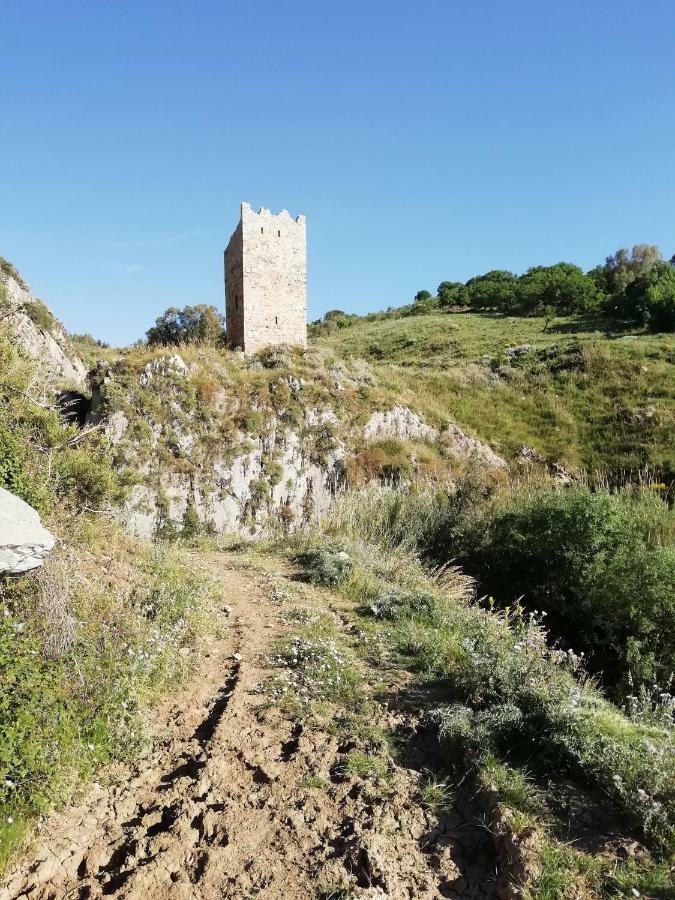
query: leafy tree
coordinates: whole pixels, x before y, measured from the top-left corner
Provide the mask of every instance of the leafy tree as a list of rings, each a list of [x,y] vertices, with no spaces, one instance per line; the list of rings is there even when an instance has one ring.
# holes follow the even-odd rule
[[[348,327],[356,316],[355,315],[346,313],[338,308],[333,310],[330,310],[325,313],[323,319],[324,323],[334,324],[338,328],[343,328]]]
[[[152,345],[178,345],[184,343],[201,343],[215,345],[225,342],[225,323],[224,316],[213,306],[200,304],[193,306],[187,306],[182,309],[172,307],[166,310],[163,315],[157,318],[154,325],[146,332],[147,344]]]
[[[621,248],[612,255],[607,257],[605,267],[610,293],[617,293],[623,290],[635,279],[648,271],[657,263],[663,260],[659,249],[656,245],[642,244],[635,244],[630,252],[625,248]]]
[[[606,265],[602,264],[595,267],[587,272],[587,277],[593,281],[599,294],[606,296],[610,295],[612,292],[611,278]]]
[[[444,281],[438,286],[437,295],[440,307],[467,306],[469,302],[469,297],[467,289],[463,283],[457,282]]]
[[[647,325],[653,331],[675,331],[675,268],[668,263],[658,262],[627,285],[623,292],[617,297],[616,309],[621,314],[636,321]]]
[[[502,270],[493,270],[485,274],[473,278],[466,282],[466,289],[470,306],[476,309],[494,309],[504,312],[510,312],[515,308],[517,300],[517,278],[513,273]]]
[[[414,300],[415,303],[421,303],[432,299],[432,295],[429,291],[425,290],[421,290],[416,293]]]
[[[518,281],[518,310],[525,313],[541,313],[546,307],[552,307],[559,314],[590,311],[598,306],[601,298],[598,292],[595,281],[587,276],[578,266],[563,262],[547,267],[540,266],[529,269]]]
[[[109,344],[95,337],[89,333],[83,333],[81,334],[72,334],[71,339],[75,342],[94,348],[110,348]]]

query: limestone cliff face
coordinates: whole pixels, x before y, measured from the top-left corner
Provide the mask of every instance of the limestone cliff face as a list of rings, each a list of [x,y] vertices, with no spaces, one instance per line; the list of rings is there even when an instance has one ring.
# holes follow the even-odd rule
[[[253,536],[271,524],[287,530],[325,514],[336,494],[347,486],[350,470],[365,453],[372,468],[368,446],[410,456],[410,465],[400,483],[419,474],[416,461],[429,453],[444,470],[449,485],[453,469],[471,459],[491,468],[506,468],[506,463],[488,447],[450,424],[439,430],[427,424],[415,412],[399,404],[382,409],[382,397],[363,389],[369,373],[341,368],[338,379],[324,361],[308,360],[303,351],[295,351],[296,366],[271,356],[261,361],[236,354],[183,349],[178,353],[141,354],[100,366],[92,374],[92,411],[89,423],[100,422],[114,447],[118,466],[134,473],[136,483],[119,515],[130,533],[144,537],[172,534],[197,527],[219,532]]]
[[[29,287],[12,267],[0,264],[0,314],[8,323],[22,349],[39,364],[39,370],[36,374],[36,382],[51,387],[61,386],[82,389],[86,388],[86,368],[69,343],[66,333],[61,325],[41,302],[32,295]]]
[[[137,481],[119,515],[128,531],[137,536],[170,535],[196,526],[218,533],[255,535],[272,522],[287,530],[326,512],[343,479],[345,446],[337,436],[337,420],[332,411],[319,405],[303,407],[296,396],[303,388],[301,381],[285,375],[270,379],[265,387],[266,398],[256,391],[246,396],[231,383],[230,373],[220,372],[212,382],[201,362],[188,363],[177,353],[156,358],[134,370],[126,364],[100,365],[92,375],[93,396],[90,423],[102,422],[120,467],[133,471]]]

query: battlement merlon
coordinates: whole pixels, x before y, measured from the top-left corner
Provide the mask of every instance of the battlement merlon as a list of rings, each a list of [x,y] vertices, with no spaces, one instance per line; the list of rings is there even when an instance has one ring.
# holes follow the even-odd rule
[[[272,223],[283,219],[290,224],[294,224],[305,227],[306,223],[306,219],[305,215],[299,215],[293,219],[287,209],[282,209],[278,214],[272,213],[269,209],[261,207],[257,212],[246,202],[241,202],[241,222],[251,222],[251,221]]]

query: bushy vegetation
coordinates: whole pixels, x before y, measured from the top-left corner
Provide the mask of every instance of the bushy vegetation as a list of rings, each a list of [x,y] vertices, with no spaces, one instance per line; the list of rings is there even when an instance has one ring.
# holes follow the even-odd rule
[[[12,263],[0,256],[0,271],[6,276],[15,280],[21,288],[28,291],[28,286],[18,271]]]
[[[520,276],[505,270],[494,270],[471,278],[465,283],[447,280],[440,283],[434,296],[429,290],[418,290],[412,304],[374,315],[378,318],[419,316],[443,310],[455,312],[465,309],[494,312],[512,316],[542,316],[549,321],[555,316],[596,314],[602,312],[606,315],[634,321],[654,331],[672,331],[675,327],[675,269],[673,259],[665,263],[657,246],[641,244],[633,247],[630,252],[623,248],[607,258],[605,263],[586,273],[574,264],[563,262],[548,266],[533,266]],[[333,309],[312,327],[314,335],[330,333],[357,323],[360,318]]]
[[[51,391],[41,381],[36,363],[22,355],[6,326],[0,327],[0,486],[19,496],[40,511],[47,526],[64,541],[61,548],[53,551],[43,570],[25,576],[0,578],[0,867],[32,818],[70,797],[78,782],[112,759],[136,751],[142,740],[140,707],[181,674],[190,660],[178,651],[195,645],[200,635],[213,626],[214,585],[186,565],[178,556],[133,545],[105,518],[95,514],[123,501],[129,481],[113,464],[111,449],[100,431],[80,432],[62,422]]]
[[[194,343],[212,345],[224,344],[225,338],[225,318],[214,306],[200,304],[181,308],[171,307],[155,320],[155,324],[146,333],[147,342],[150,346],[159,345],[168,346]]]
[[[24,304],[23,310],[37,327],[41,330],[47,332],[51,332],[55,327],[57,323],[56,319],[46,305],[41,301],[35,298]]]
[[[507,485],[470,471],[451,493],[421,487],[409,492],[375,489],[363,492],[358,503],[344,505],[340,526],[355,537],[420,553],[430,566],[458,564],[476,579],[479,593],[492,596],[500,609],[521,605],[536,615],[544,615],[551,636],[566,648],[585,657],[584,667],[601,676],[604,685],[618,701],[647,692],[659,709],[668,693],[675,662],[672,622],[675,615],[675,513],[656,490],[632,487],[614,491],[578,485],[565,488],[548,484]],[[381,599],[383,616],[393,601]]]
[[[36,364],[21,355],[8,333],[4,331],[0,336],[0,485],[14,492],[43,512],[48,513],[60,504],[76,512],[86,507],[99,509],[109,503],[119,502],[125,494],[127,479],[113,468],[110,448],[100,434],[93,433],[83,441],[76,440],[78,430],[73,426],[64,426],[56,408],[42,392],[34,394],[36,379]]]
[[[471,512],[463,522],[448,503],[435,524],[428,549],[439,561],[454,558],[478,578],[481,592],[492,594],[504,605],[521,600],[528,608],[545,612],[550,631],[577,652],[585,652],[589,669],[601,675],[604,684],[615,692],[631,693],[631,686],[661,685],[666,691],[675,667],[675,516],[672,509],[650,490],[610,492],[579,487],[561,489],[547,487],[512,491]]]

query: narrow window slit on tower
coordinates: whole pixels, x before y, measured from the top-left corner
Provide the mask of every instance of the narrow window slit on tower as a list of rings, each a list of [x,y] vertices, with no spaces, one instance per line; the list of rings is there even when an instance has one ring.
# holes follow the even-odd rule
[[[278,325],[278,316],[275,316],[275,325]]]
[[[278,230],[278,237],[280,237],[280,230]]]
[[[260,230],[262,235],[264,233],[264,229],[261,225],[261,229]]]

